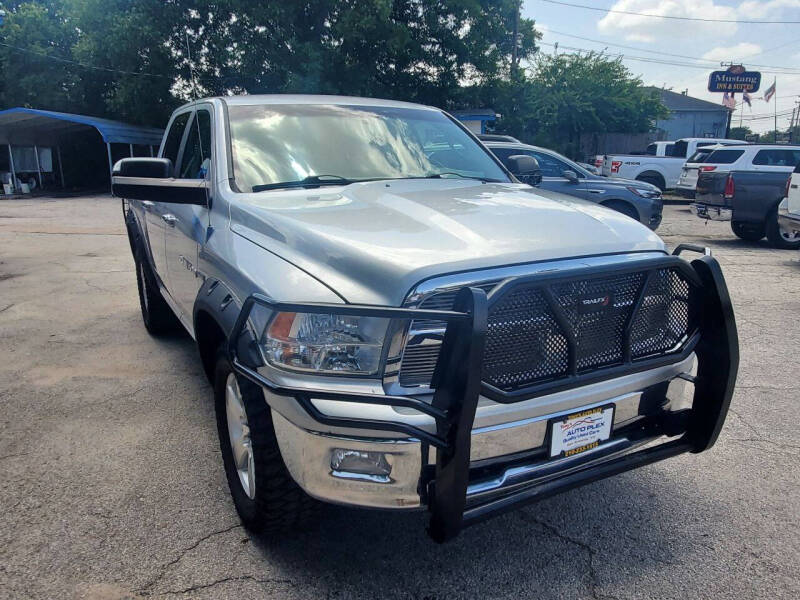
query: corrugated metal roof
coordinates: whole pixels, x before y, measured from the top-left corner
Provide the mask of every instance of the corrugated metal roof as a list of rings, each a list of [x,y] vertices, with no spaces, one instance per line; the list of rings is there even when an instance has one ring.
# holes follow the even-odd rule
[[[23,145],[36,144],[42,145],[57,144],[64,135],[76,132],[91,126],[99,132],[104,142],[159,146],[164,130],[154,128],[138,126],[108,119],[53,111],[17,107],[0,111],[0,143],[7,143]]]
[[[669,110],[674,111],[717,111],[724,112],[730,110],[720,104],[696,98],[690,96],[664,89],[652,87],[652,89],[658,92],[662,101]]]

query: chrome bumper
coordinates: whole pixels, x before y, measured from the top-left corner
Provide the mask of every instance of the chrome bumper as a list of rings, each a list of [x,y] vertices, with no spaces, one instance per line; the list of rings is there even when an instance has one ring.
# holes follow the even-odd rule
[[[731,221],[732,217],[732,209],[719,206],[696,203],[691,203],[691,207],[697,217],[708,220],[717,221]]]
[[[471,440],[470,457],[471,470],[484,474],[470,479],[466,501],[512,490],[547,472],[623,454],[644,440],[631,440],[628,433],[649,419],[678,415],[692,407],[694,387],[690,381],[696,362],[692,356],[677,364],[613,381],[541,397],[531,401],[499,406],[516,408],[516,419],[492,424],[491,408],[497,404],[484,399],[477,412]],[[424,469],[436,463],[435,448],[424,448],[420,442],[411,438],[381,439],[327,434],[303,428],[289,420],[299,415],[291,414],[288,419],[273,408],[273,422],[283,458],[292,477],[310,495],[320,500],[337,504],[390,509],[413,509],[425,506]],[[573,457],[551,460],[546,457],[550,420],[580,410],[609,404],[616,406],[612,438],[599,447]],[[341,449],[383,454],[392,471],[386,476],[336,470],[332,464],[334,452]],[[519,458],[508,468],[487,468],[493,461],[510,459]],[[273,406],[279,406],[278,400],[265,391],[265,400]],[[635,391],[629,391],[633,386],[641,386]]]

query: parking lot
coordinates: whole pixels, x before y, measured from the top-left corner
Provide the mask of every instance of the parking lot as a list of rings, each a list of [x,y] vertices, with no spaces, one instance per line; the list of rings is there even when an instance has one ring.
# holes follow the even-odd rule
[[[686,455],[578,489],[471,528],[450,544],[437,546],[426,537],[424,513],[398,514],[325,507],[316,528],[288,540],[259,539],[241,528],[229,497],[218,446],[211,394],[189,336],[152,339],[141,324],[132,262],[118,201],[105,196],[0,201],[0,549],[0,598],[421,598],[796,598],[800,593],[800,429],[798,425],[798,354],[800,350],[800,253],[737,240],[726,223],[700,223],[684,205],[668,205],[659,234],[672,246],[683,241],[710,245],[723,267],[735,303],[742,363],[731,411],[717,446],[703,455]]]

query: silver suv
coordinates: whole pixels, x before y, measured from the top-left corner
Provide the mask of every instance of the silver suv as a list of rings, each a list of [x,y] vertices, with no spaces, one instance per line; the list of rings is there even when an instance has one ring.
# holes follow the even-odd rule
[[[144,325],[154,336],[181,325],[195,338],[204,369],[214,388],[221,451],[232,497],[244,525],[256,531],[274,532],[300,526],[317,500],[357,506],[430,511],[430,534],[437,542],[450,539],[466,526],[546,496],[684,452],[700,452],[713,445],[727,413],[738,365],[737,335],[730,300],[717,262],[701,249],[692,262],[667,252],[662,241],[644,226],[608,208],[570,197],[544,198],[519,181],[457,121],[439,109],[399,102],[327,96],[244,96],[198,100],[174,112],[157,158],[125,158],[114,166],[113,191],[121,199],[134,257]],[[521,175],[537,170],[533,157],[508,157]]]

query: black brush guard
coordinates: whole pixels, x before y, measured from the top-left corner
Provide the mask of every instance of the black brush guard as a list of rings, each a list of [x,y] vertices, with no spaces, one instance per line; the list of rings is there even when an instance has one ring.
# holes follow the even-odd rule
[[[685,452],[701,452],[710,448],[716,441],[728,411],[738,367],[738,341],[731,301],[718,262],[708,254],[689,262],[676,256],[683,250],[704,251],[696,246],[680,245],[673,255],[662,259],[631,262],[609,270],[608,266],[582,269],[559,275],[545,274],[518,278],[527,285],[550,281],[556,276],[560,282],[604,273],[676,267],[690,280],[696,291],[694,313],[699,328],[692,346],[698,361],[693,406],[686,416],[680,437],[596,464],[533,483],[509,494],[467,506],[467,488],[469,483],[471,434],[481,388],[481,372],[489,306],[486,293],[477,287],[460,289],[452,311],[317,303],[299,304],[275,302],[257,293],[246,299],[229,338],[228,351],[234,370],[275,394],[292,397],[318,423],[332,427],[396,432],[437,448],[435,472],[426,489],[430,514],[429,534],[438,543],[454,538],[464,527],[531,502],[582,485]],[[276,385],[257,371],[262,362],[248,321],[255,304],[276,311],[379,317],[398,320],[431,319],[448,323],[433,380],[435,392],[431,403],[412,397],[310,390]],[[402,422],[336,417],[319,412],[311,398],[410,408],[435,419],[435,434]],[[652,361],[644,360],[607,370],[609,379],[664,364],[663,356]],[[570,382],[573,387],[602,379],[595,374],[585,380],[577,377]],[[676,363],[682,356],[674,355],[668,358]]]

